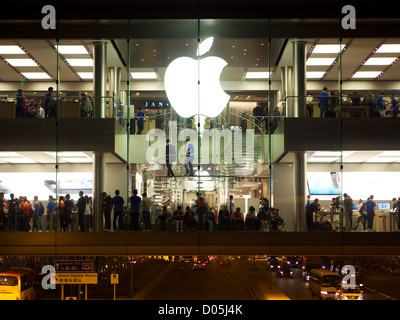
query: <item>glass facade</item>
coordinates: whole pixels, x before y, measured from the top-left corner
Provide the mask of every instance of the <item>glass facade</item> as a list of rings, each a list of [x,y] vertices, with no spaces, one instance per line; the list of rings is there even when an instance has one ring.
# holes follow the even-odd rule
[[[1,231],[168,231],[205,232],[240,231],[256,232],[331,231],[398,231],[397,190],[395,183],[400,161],[398,146],[394,140],[398,119],[398,39],[384,35],[367,37],[363,31],[346,32],[339,21],[327,19],[325,36],[315,27],[319,22],[311,19],[303,22],[270,18],[260,19],[146,19],[118,20],[100,22],[59,20],[53,38],[20,36],[16,39],[0,38],[0,68],[1,126],[7,140],[1,149],[0,164],[1,190],[4,195]],[[380,131],[386,131],[382,138],[377,137]],[[38,202],[44,205],[43,216]],[[19,202],[12,201],[12,194]]]

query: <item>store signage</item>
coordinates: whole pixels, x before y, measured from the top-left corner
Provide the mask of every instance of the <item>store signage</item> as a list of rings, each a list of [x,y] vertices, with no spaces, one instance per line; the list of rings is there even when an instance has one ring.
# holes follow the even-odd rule
[[[55,273],[55,283],[58,284],[97,284],[98,282],[98,278],[97,273],[69,273],[57,272],[59,273]]]
[[[54,263],[56,273],[57,272],[93,272],[94,268],[93,261],[89,260],[56,260]]]
[[[132,103],[134,104],[136,109],[140,108],[149,109],[165,109],[170,107],[170,105],[169,101],[165,100],[137,100]]]
[[[42,11],[41,12],[42,14],[46,14],[47,15],[43,17],[41,22],[42,28],[46,30],[51,29],[56,29],[56,10],[54,6],[50,5],[46,5],[42,7]]]
[[[228,63],[220,57],[211,56],[206,58],[199,59],[195,59],[187,57],[180,57],[171,62],[166,70],[164,82],[166,93],[171,104],[175,111],[183,118],[188,118],[198,114],[211,118],[216,117],[221,113],[226,106],[230,98],[222,89],[219,78],[222,71]],[[197,53],[199,57],[205,55],[211,47],[214,39],[211,37],[206,39],[199,45]]]

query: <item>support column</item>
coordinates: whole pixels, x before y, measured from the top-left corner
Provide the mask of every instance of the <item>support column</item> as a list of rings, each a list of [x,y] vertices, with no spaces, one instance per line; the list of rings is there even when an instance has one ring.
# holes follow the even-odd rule
[[[106,118],[106,83],[107,61],[107,43],[104,41],[95,41],[93,45],[94,64],[93,69],[93,89],[94,101],[93,118]],[[93,231],[99,232],[103,230],[102,197],[102,194],[105,190],[105,176],[106,160],[105,153],[101,152],[93,152],[93,212],[92,216],[93,226]]]
[[[302,40],[295,40],[293,43],[293,59],[294,67],[293,72],[294,92],[293,117],[299,117],[306,118],[306,46],[307,42]],[[306,231],[306,199],[307,193],[306,189],[307,169],[307,153],[302,151],[300,152],[294,152],[293,170],[294,180],[294,193],[295,219],[296,231]]]
[[[280,99],[281,100],[285,100],[285,112],[282,116],[289,117],[293,117],[293,104],[294,100],[293,83],[293,67],[291,66],[285,66],[281,68],[281,80],[282,78],[281,85],[281,89],[282,95]]]
[[[122,107],[121,104],[124,103],[122,99],[122,94],[120,89],[121,79],[121,68],[119,67],[110,67],[109,70],[109,96],[113,98],[114,104],[113,106],[109,105],[110,106],[109,115],[114,118],[114,108],[119,109]]]

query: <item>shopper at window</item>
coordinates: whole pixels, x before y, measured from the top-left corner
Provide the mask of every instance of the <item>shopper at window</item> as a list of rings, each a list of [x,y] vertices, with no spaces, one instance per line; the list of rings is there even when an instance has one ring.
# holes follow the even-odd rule
[[[374,197],[372,194],[369,198],[369,200],[365,203],[366,209],[367,226],[367,230],[370,231],[372,231],[373,226],[374,216],[376,212],[376,203],[373,201]]]
[[[260,226],[260,230],[263,231],[267,231],[268,229],[268,225],[267,214],[264,210],[262,206],[260,206],[258,211],[257,216]]]
[[[191,206],[187,206],[186,209],[184,216],[183,222],[184,222],[188,229],[188,230],[195,231],[196,231],[197,225],[196,217],[190,207]]]
[[[16,96],[16,117],[19,118],[25,118],[26,116],[26,99],[22,92],[22,89],[18,89],[18,92]]]
[[[258,221],[257,217],[255,213],[255,208],[252,206],[250,206],[249,211],[246,216],[245,221],[245,225],[248,230],[252,230],[254,231],[258,230]]]
[[[84,216],[85,211],[86,207],[86,199],[85,199],[83,191],[80,191],[79,194],[80,197],[77,202],[78,216],[80,230],[78,231],[83,232],[85,231]]]
[[[85,198],[86,202],[84,216],[84,221],[85,231],[92,231],[92,203],[90,198],[86,195]]]
[[[48,117],[49,117],[49,110],[48,106],[50,102],[52,99],[52,95],[54,88],[49,86],[48,91],[44,97],[43,102],[43,104],[42,104],[45,111],[45,116]]]
[[[382,92],[380,92],[379,95],[376,100],[376,109],[382,114],[386,108],[385,103],[386,105],[386,101],[384,99],[384,93]]]
[[[241,211],[240,207],[237,207],[235,211],[232,213],[231,218],[231,223],[234,228],[234,229],[238,230],[243,230],[244,221],[243,216],[243,215],[241,212]]]
[[[70,194],[66,194],[64,201],[66,206],[68,210],[68,218],[69,216],[68,223],[68,227],[69,225],[72,232],[75,231],[76,222],[72,212],[74,205],[74,203],[70,196]]]
[[[59,197],[58,206],[60,221],[60,227],[62,232],[66,232],[67,231],[70,218],[69,210],[66,204],[65,203],[65,198],[62,196]]]
[[[371,116],[375,109],[375,96],[371,91],[367,91],[366,95],[364,97],[363,103],[369,106],[369,112],[370,116]]]
[[[333,214],[332,223],[333,221],[333,227],[334,231],[337,231],[339,227],[340,217],[340,208],[339,199],[338,197],[334,197],[333,199],[332,197],[331,211]]]
[[[114,214],[113,221],[113,230],[115,231],[117,230],[117,226],[116,224],[118,218],[118,227],[119,231],[122,231],[123,227],[123,221],[124,205],[125,203],[123,197],[120,196],[120,192],[117,188],[117,190],[115,190],[115,195],[112,199],[111,203],[113,210]]]
[[[320,115],[321,118],[324,117],[326,112],[328,108],[328,103],[329,93],[326,91],[328,90],[327,87],[324,87],[322,92],[320,92],[318,97],[319,101]]]
[[[218,222],[221,231],[227,231],[229,230],[230,218],[230,214],[226,205],[224,205],[221,209],[218,214]]]

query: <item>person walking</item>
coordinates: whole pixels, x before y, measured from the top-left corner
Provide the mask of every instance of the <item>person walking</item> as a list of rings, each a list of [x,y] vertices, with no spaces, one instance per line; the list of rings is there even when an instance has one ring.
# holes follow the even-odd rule
[[[362,222],[363,226],[363,231],[366,231],[366,209],[365,205],[361,199],[358,202],[359,206],[358,213],[358,217],[355,226],[353,230],[356,231],[360,222]]]
[[[152,202],[147,196],[147,194],[145,191],[142,195],[142,200],[140,204],[140,211],[142,214],[143,219],[145,227],[145,230],[143,231],[152,231],[152,228],[150,218],[150,214],[151,210]]]
[[[189,138],[186,139],[187,148],[185,161],[184,165],[186,172],[186,176],[194,176],[193,168],[194,154],[194,147]]]
[[[174,145],[171,144],[169,139],[167,139],[166,142],[166,159],[167,173],[167,177],[174,177],[174,173],[171,167],[171,166],[176,160],[176,151]]]
[[[329,94],[327,91],[327,87],[324,87],[322,92],[319,93],[318,100],[319,98],[320,116],[321,118],[325,116],[326,112],[328,109],[328,102]]]

